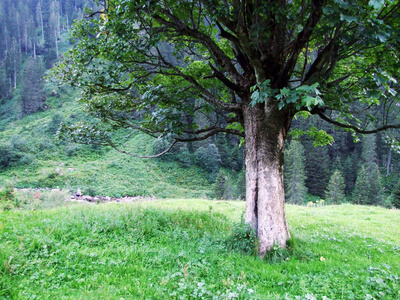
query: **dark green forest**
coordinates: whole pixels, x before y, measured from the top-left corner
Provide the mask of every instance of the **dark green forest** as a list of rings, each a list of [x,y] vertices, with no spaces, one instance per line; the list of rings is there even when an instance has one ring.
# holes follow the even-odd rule
[[[92,117],[86,116],[79,100],[79,88],[60,85],[49,77],[45,78],[49,70],[75,42],[67,36],[74,21],[85,17],[85,8],[95,6],[94,1],[76,0],[0,0],[0,187],[8,180],[16,187],[84,189],[84,193],[114,196],[142,196],[177,197],[186,193],[163,188],[146,190],[139,179],[132,180],[138,183],[133,186],[129,181],[125,184],[118,183],[122,177],[109,175],[118,174],[125,178],[142,176],[143,181],[155,180],[154,186],[162,177],[166,184],[181,186],[197,192],[189,195],[221,199],[244,199],[245,191],[244,166],[244,153],[240,138],[221,133],[203,141],[178,144],[168,153],[151,161],[139,162],[116,152],[112,148],[99,145],[80,145],[58,138],[59,124],[73,124],[80,121],[97,122]],[[394,130],[371,135],[355,135],[306,114],[301,114],[295,118],[287,143],[285,158],[285,185],[287,202],[304,205],[323,200],[327,204],[351,203],[400,207],[399,198],[400,157],[395,141],[399,131]],[[132,130],[122,129],[112,133],[120,144],[128,147],[133,145],[145,154],[158,154],[168,146],[168,137],[155,139],[143,138],[141,134]],[[58,172],[53,161],[66,162],[81,172],[77,175]],[[197,123],[206,124],[216,122],[199,113]],[[101,181],[93,178],[93,172],[107,172],[107,177]],[[93,168],[97,160],[102,169],[86,172],[89,161],[93,164],[88,168]],[[327,145],[319,145],[316,136],[326,137]],[[156,176],[142,175],[141,170],[149,173],[149,169],[156,170]],[[139,112],[134,118],[146,118]],[[189,179],[179,179],[179,175]]]

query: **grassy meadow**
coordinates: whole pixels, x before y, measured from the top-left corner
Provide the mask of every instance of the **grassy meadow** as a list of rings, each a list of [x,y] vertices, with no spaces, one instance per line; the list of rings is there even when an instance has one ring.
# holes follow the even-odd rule
[[[252,254],[255,244],[252,234],[248,232],[240,220],[244,210],[244,202],[175,199],[124,203],[113,203],[96,205],[70,204],[43,210],[13,210],[0,212],[0,299],[326,299],[400,299],[400,211],[374,207],[348,205],[313,207],[287,206],[288,219],[293,238],[290,249],[275,249],[263,260]]]

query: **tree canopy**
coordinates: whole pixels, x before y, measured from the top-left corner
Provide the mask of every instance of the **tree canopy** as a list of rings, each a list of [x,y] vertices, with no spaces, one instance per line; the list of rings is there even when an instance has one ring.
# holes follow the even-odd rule
[[[77,141],[110,145],[122,152],[110,139],[107,131],[121,127],[138,129],[156,137],[163,136],[170,137],[172,147],[177,142],[205,139],[219,132],[234,134],[244,137],[246,149],[246,222],[251,223],[257,231],[261,256],[276,243],[283,246],[290,235],[285,221],[283,181],[283,142],[287,136],[293,117],[298,113],[318,115],[321,119],[355,133],[370,133],[400,127],[397,117],[398,111],[399,44],[400,40],[399,16],[400,6],[398,1],[381,0],[359,1],[323,0],[301,1],[180,0],[148,1],[106,0],[101,2],[103,8],[87,13],[88,17],[75,24],[72,35],[78,42],[56,69],[56,75],[63,82],[83,88],[82,98],[87,112],[99,119],[99,123],[77,125],[61,130],[70,134]],[[325,136],[316,130],[310,133],[317,138]]]

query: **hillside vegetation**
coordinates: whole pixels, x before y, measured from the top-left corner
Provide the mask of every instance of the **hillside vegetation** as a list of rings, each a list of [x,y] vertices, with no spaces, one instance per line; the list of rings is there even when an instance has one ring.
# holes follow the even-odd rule
[[[133,157],[118,153],[114,150],[86,145],[73,144],[57,141],[52,130],[56,118],[68,119],[78,114],[71,106],[51,109],[10,123],[0,133],[0,139],[3,143],[3,160],[10,159],[9,166],[5,168],[0,168],[0,186],[4,184],[6,180],[11,180],[14,185],[19,188],[55,188],[60,187],[76,191],[79,187],[85,194],[121,197],[126,195],[135,196],[181,197],[185,195],[191,197],[205,197],[211,191],[211,184],[207,179],[206,172],[196,167],[182,168],[178,162],[170,161],[147,160]],[[131,133],[130,138],[124,140],[124,147],[145,154],[152,153],[152,140],[144,135],[137,133]]]
[[[127,204],[69,205],[53,209],[35,211],[17,210],[0,213],[0,298],[7,299],[217,299],[400,299],[400,250],[399,211],[373,207],[348,205],[313,207],[287,206],[289,225],[294,238],[289,249],[274,249],[264,260],[252,254],[255,248],[254,237],[239,220],[244,210],[244,202],[197,200],[160,200]]]

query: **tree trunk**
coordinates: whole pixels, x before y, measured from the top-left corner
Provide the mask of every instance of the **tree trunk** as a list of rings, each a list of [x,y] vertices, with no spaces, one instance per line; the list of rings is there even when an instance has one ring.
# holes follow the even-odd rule
[[[259,242],[259,253],[262,257],[276,244],[282,247],[286,247],[286,242],[290,235],[286,221],[285,206],[285,199],[283,175],[284,152],[284,142],[290,121],[288,115],[277,109],[276,104],[271,107],[261,104],[254,107],[247,106],[244,110],[245,139],[246,145],[245,155],[246,175],[246,206],[245,221],[250,224],[255,228]]]
[[[58,30],[54,29],[55,44],[56,52],[56,56],[58,60],[59,57],[58,43],[57,36],[57,31]]]
[[[390,174],[391,159],[392,155],[392,150],[390,147],[389,150],[387,162],[387,171],[386,176],[389,176]]]

